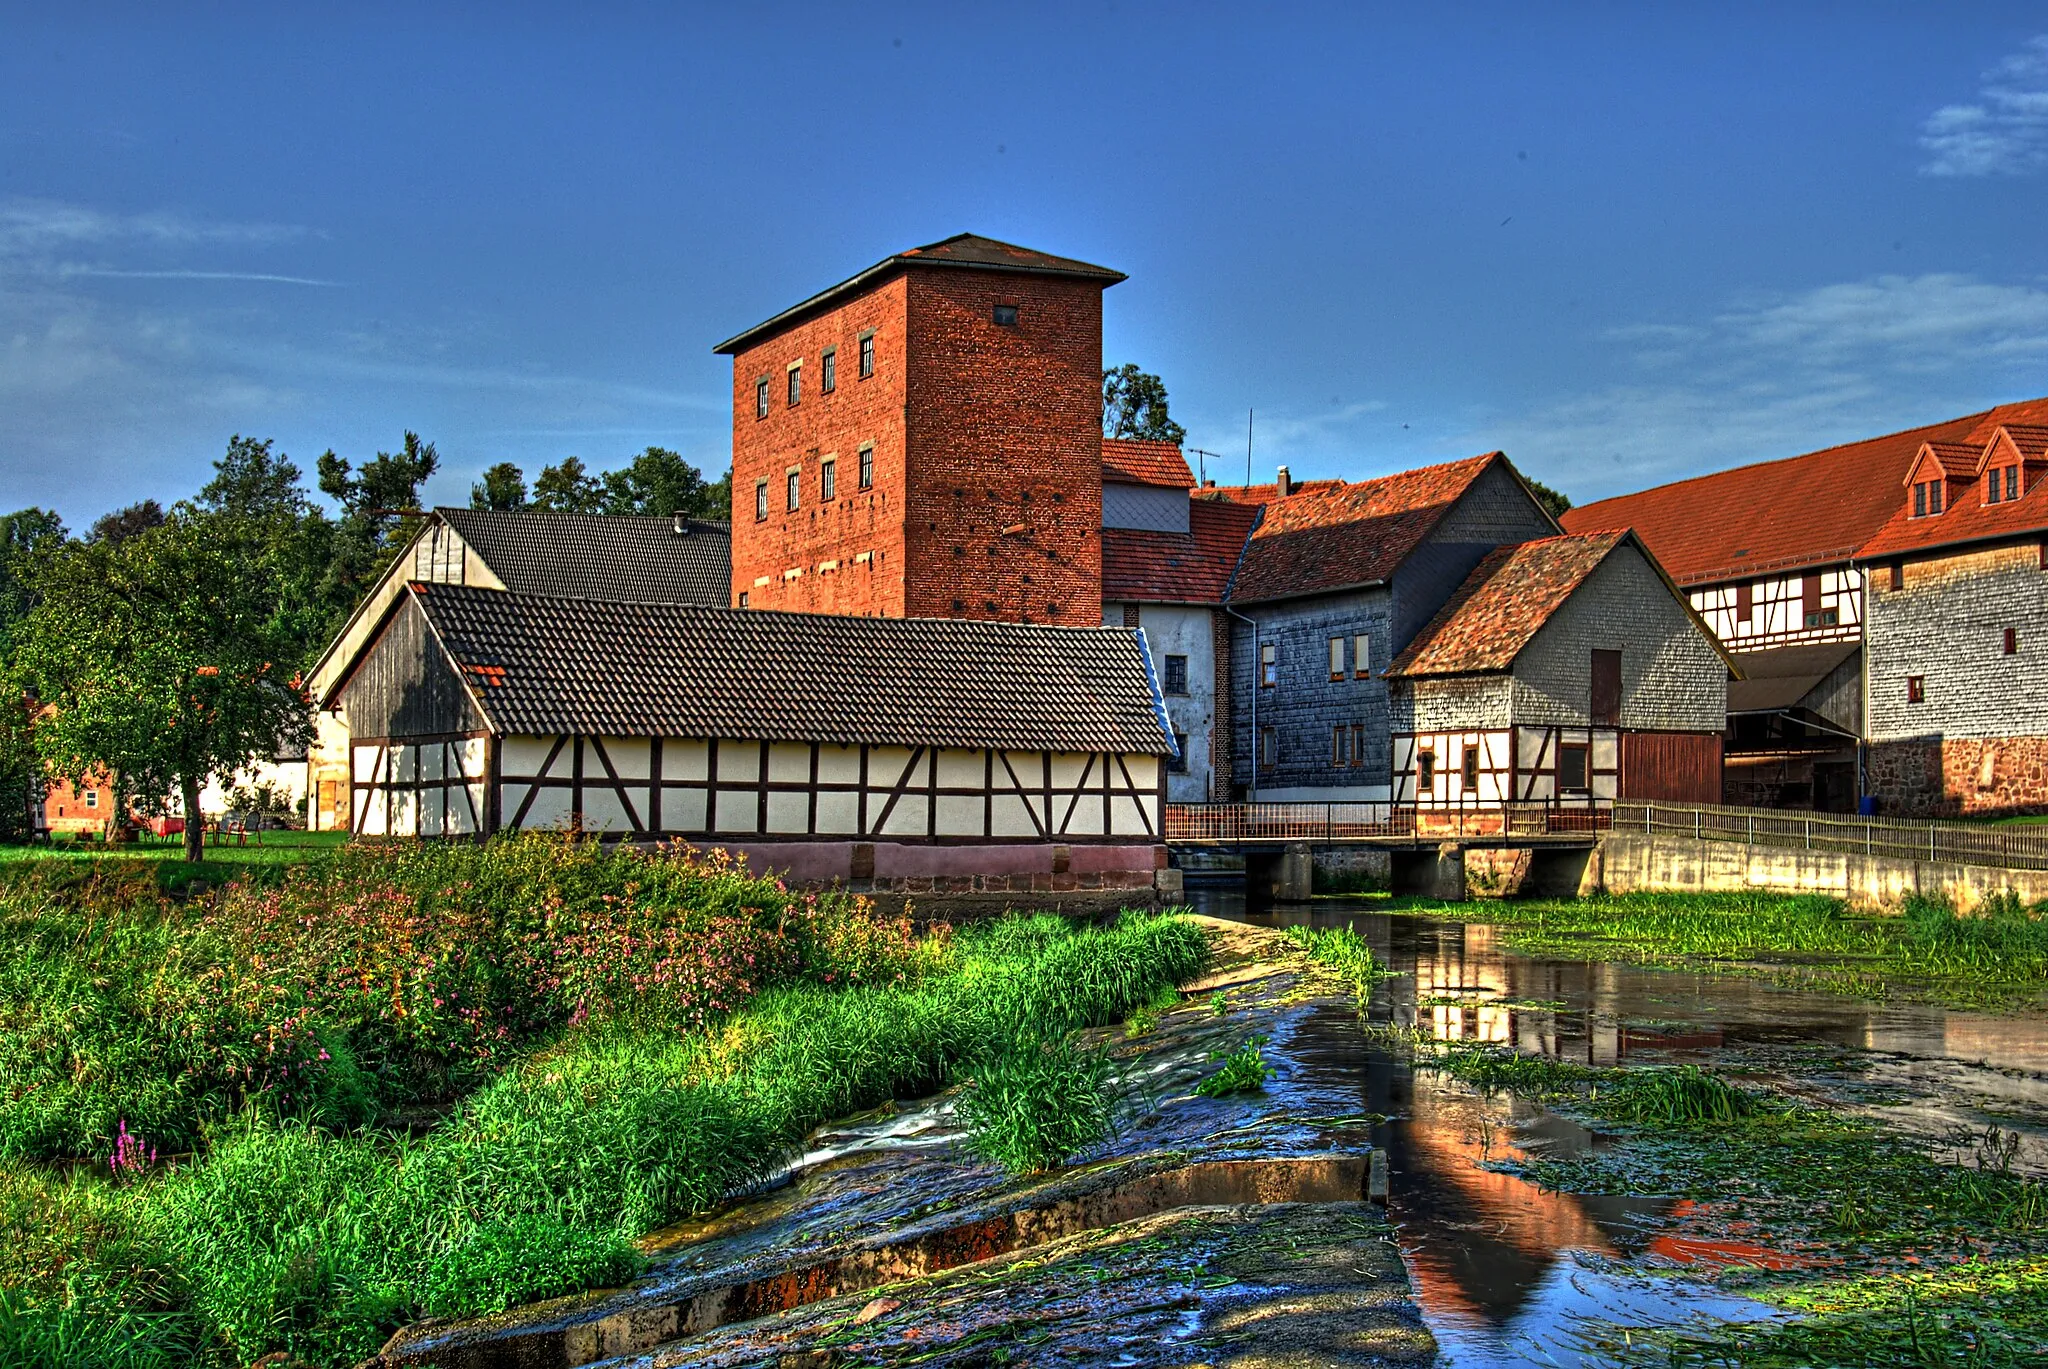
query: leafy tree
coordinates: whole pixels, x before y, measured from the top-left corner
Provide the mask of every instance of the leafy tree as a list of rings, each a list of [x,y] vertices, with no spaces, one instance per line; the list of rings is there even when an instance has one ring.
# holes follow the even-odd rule
[[[1141,371],[1135,364],[1128,363],[1103,372],[1102,428],[1106,437],[1159,440],[1180,444],[1185,438],[1185,429],[1170,418],[1167,391],[1159,376]]]
[[[68,534],[60,517],[52,511],[31,507],[0,517],[0,841],[24,841],[34,831],[34,808],[41,798],[41,766],[33,751],[30,709],[33,701],[18,670],[13,641],[17,625],[26,617],[36,602],[35,583],[41,565],[69,541]]]
[[[155,499],[147,499],[101,516],[92,526],[88,534],[88,540],[118,543],[163,524],[167,516]]]
[[[506,511],[524,509],[528,502],[528,489],[522,472],[518,466],[508,462],[500,462],[486,469],[481,481],[472,485],[470,503],[471,509]]]
[[[302,472],[285,454],[272,452],[273,440],[258,440],[236,434],[230,440],[226,454],[215,462],[215,475],[191,502],[204,511],[248,518],[302,518],[313,509],[302,483]]]
[[[604,512],[606,505],[605,489],[600,480],[589,474],[580,458],[570,456],[558,464],[544,467],[534,483],[532,506],[545,511],[588,514]]]
[[[665,448],[649,446],[624,469],[607,472],[602,478],[606,513],[664,516],[679,513],[696,518],[724,517],[723,513],[712,512],[718,487],[706,482],[701,472],[678,453]]]
[[[335,629],[374,584],[403,542],[406,516],[420,511],[420,488],[439,466],[434,445],[407,431],[399,454],[381,452],[357,470],[330,449],[319,458],[316,467],[319,489],[338,503],[342,513],[334,528],[318,596],[324,603],[343,606],[328,625]]]
[[[1560,519],[1564,513],[1573,507],[1572,501],[1564,494],[1526,475],[1523,478],[1530,491],[1548,514],[1555,519]]]
[[[61,517],[53,511],[32,507],[0,516],[0,655],[4,657],[7,635],[13,624],[26,615],[33,603],[33,583],[36,564],[70,539]]]
[[[41,565],[34,584],[38,600],[17,630],[17,666],[45,710],[32,731],[35,750],[51,772],[74,782],[111,772],[125,791],[150,796],[178,793],[186,815],[185,857],[195,862],[204,854],[198,795],[209,778],[230,776],[253,760],[305,739],[311,726],[304,700],[289,681],[300,642],[278,621],[275,587],[232,552],[237,530],[195,508],[128,539],[71,543]]]

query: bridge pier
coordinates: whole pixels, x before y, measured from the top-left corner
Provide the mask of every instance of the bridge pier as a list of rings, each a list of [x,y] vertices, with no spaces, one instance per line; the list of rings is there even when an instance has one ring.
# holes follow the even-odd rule
[[[1307,843],[1289,843],[1277,851],[1247,851],[1245,855],[1246,888],[1248,892],[1261,894],[1275,901],[1286,902],[1308,901],[1313,893],[1314,864],[1311,848]]]
[[[1434,850],[1396,850],[1392,852],[1391,888],[1394,893],[1431,898],[1447,902],[1466,901],[1465,862],[1464,848],[1455,842],[1444,842]]]

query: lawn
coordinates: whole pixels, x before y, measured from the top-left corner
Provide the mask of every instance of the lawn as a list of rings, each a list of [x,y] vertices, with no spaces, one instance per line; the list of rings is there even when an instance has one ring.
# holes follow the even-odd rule
[[[627,1278],[639,1264],[632,1240],[762,1177],[822,1120],[961,1080],[981,1081],[977,1145],[1017,1170],[1052,1164],[1102,1138],[1099,1066],[1070,1039],[1076,1028],[1121,1020],[1202,967],[1207,944],[1187,918],[1128,915],[1110,928],[1014,917],[958,934],[879,916],[863,899],[798,894],[722,861],[528,835],[478,844],[348,848],[286,882],[240,882],[200,905],[165,898],[145,866],[113,861],[78,874],[53,860],[0,887],[0,1365],[232,1365],[279,1353],[337,1366],[370,1354],[395,1327],[425,1315],[462,1316]]]
[[[184,863],[182,837],[143,837],[132,843],[113,846],[61,836],[44,845],[0,845],[0,880],[18,876],[22,869],[52,864],[80,865],[133,864],[149,866],[161,888],[179,890],[199,879],[216,888],[233,879],[264,871],[277,871],[324,860],[348,843],[347,833],[284,830],[207,838],[203,860],[194,866]]]

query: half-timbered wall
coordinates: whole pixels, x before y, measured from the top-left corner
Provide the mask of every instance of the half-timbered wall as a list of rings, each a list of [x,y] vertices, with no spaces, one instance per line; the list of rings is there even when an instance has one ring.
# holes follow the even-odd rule
[[[504,738],[499,755],[498,824],[507,829],[565,827],[636,837],[676,836],[770,840],[840,836],[915,842],[1079,842],[1159,836],[1163,770],[1156,756],[741,741],[566,736]]]
[[[1490,808],[1506,802],[1556,802],[1563,806],[1606,807],[1618,797],[1620,785],[1620,735],[1613,729],[1517,726],[1498,729],[1396,733],[1394,737],[1393,801],[1397,805],[1424,808]],[[1565,747],[1585,747],[1586,786],[1568,789],[1561,785],[1560,764]],[[1426,751],[1433,759],[1433,780],[1428,790],[1419,786],[1420,758]],[[1476,785],[1466,785],[1468,751],[1477,753]]]
[[[479,735],[466,737],[411,738],[352,743],[351,751],[351,831],[357,836],[470,836],[488,831],[488,738]]]
[[[1861,571],[1847,567],[1698,587],[1688,591],[1690,602],[1724,645],[1733,650],[1753,650],[1786,645],[1859,640],[1863,632],[1864,579]]]

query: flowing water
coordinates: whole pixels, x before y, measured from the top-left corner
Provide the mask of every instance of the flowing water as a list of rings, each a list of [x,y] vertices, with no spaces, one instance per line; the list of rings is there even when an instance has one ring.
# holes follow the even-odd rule
[[[1259,925],[1352,926],[1397,973],[1375,992],[1369,1017],[1441,1039],[1493,1043],[1535,1055],[1601,1066],[1691,1061],[1738,1063],[1812,1098],[1965,1151],[1989,1127],[2018,1139],[2017,1168],[2048,1173],[2048,1018],[1970,1013],[1789,990],[1746,978],[1509,954],[1494,927],[1377,912],[1373,900],[1319,900],[1313,905],[1250,906],[1235,889],[1190,890],[1197,911]],[[1687,1239],[1671,1230],[1684,1214],[1671,1200],[1549,1192],[1494,1165],[1538,1155],[1571,1156],[1599,1147],[1603,1138],[1574,1123],[1511,1098],[1484,1100],[1433,1072],[1412,1070],[1333,1024],[1325,1037],[1292,1045],[1305,1063],[1359,1076],[1364,1109],[1389,1117],[1373,1137],[1390,1154],[1390,1207],[1417,1300],[1448,1364],[1463,1369],[1599,1364],[1585,1337],[1594,1325],[1628,1328],[1770,1317],[1771,1309],[1700,1278],[1671,1278],[1654,1271],[1734,1265],[1783,1267],[1786,1258],[1764,1246]]]

